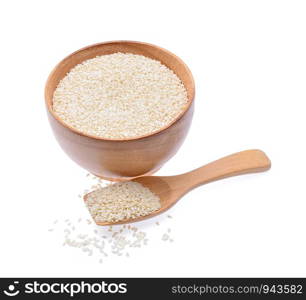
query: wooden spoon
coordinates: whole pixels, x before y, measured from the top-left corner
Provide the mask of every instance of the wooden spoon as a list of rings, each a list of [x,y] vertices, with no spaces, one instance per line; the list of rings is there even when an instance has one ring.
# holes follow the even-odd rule
[[[159,196],[161,204],[161,208],[148,215],[132,219],[127,219],[116,223],[104,222],[96,222],[96,224],[102,226],[109,225],[130,223],[139,221],[153,217],[167,210],[177,202],[185,194],[192,189],[200,185],[228,177],[250,173],[261,172],[270,169],[271,163],[269,159],[263,151],[259,150],[248,150],[236,153],[217,160],[199,168],[184,174],[173,176],[149,176],[141,177],[131,180],[141,184],[149,188],[154,193]],[[85,194],[84,198],[85,202],[89,194]]]

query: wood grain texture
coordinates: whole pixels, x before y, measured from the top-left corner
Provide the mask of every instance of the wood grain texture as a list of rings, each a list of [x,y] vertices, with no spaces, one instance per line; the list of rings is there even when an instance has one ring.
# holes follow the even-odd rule
[[[186,136],[190,126],[193,114],[195,89],[194,82],[191,72],[181,59],[170,52],[157,46],[141,42],[127,41],[114,41],[94,45],[86,47],[73,53],[60,62],[51,73],[47,81],[45,89],[45,99],[47,110],[49,120],[56,138],[62,148],[68,155],[73,160],[91,173],[104,178],[117,181],[129,179],[147,174],[152,174],[157,170],[177,152],[184,140]],[[101,55],[116,53],[117,52],[131,53],[143,55],[160,61],[175,72],[182,81],[187,89],[188,101],[186,108],[174,121],[155,133],[135,138],[121,140],[107,139],[85,134],[67,125],[54,114],[52,107],[53,94],[59,82],[67,73],[73,67],[83,61]]]
[[[106,225],[131,223],[141,221],[155,216],[166,211],[181,199],[181,197],[194,188],[200,185],[225,178],[250,173],[262,172],[270,169],[271,163],[265,153],[260,150],[245,150],[222,158],[190,172],[174,176],[148,176],[137,178],[133,180],[149,188],[154,193],[159,196],[161,203],[161,208],[149,215],[142,217],[123,221],[115,223],[103,222],[97,222],[97,225],[105,226]],[[84,201],[86,201],[88,194],[84,196]]]

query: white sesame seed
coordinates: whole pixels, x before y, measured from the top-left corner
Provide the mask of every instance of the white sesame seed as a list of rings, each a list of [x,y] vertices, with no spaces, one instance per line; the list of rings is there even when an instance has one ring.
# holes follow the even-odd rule
[[[167,234],[163,234],[162,239],[163,241],[167,241],[169,239],[169,235]]]
[[[140,136],[155,132],[175,120],[188,104],[187,92],[182,82],[174,72],[158,61],[144,56],[127,53],[114,53],[114,54],[99,56],[85,61],[75,66],[60,82],[53,95],[53,110],[64,122],[84,133],[111,139],[122,139]]]
[[[130,182],[124,182],[116,183],[94,191],[88,195],[86,203],[90,213],[96,222],[115,222],[127,219],[134,219],[138,217],[147,215],[157,210],[161,207],[159,197],[151,192],[149,189],[136,182]],[[135,227],[128,226],[128,229],[136,233],[138,229]],[[109,232],[113,231],[111,225],[108,230]],[[122,233],[124,229],[120,229],[119,232]]]

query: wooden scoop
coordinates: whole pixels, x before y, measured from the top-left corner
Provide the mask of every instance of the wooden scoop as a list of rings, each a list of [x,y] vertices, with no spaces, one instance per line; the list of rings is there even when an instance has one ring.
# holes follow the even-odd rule
[[[140,221],[149,218],[153,217],[167,210],[172,206],[185,194],[189,191],[198,186],[207,183],[228,177],[250,173],[261,172],[270,169],[271,163],[269,159],[263,151],[259,150],[248,150],[236,153],[217,160],[199,168],[184,174],[173,176],[146,176],[133,179],[133,181],[137,182],[150,189],[155,194],[159,196],[161,204],[161,208],[148,215],[132,219],[127,219],[116,223],[104,222],[97,222],[97,225],[105,226],[106,225],[122,224]],[[88,194],[84,196],[85,202]]]

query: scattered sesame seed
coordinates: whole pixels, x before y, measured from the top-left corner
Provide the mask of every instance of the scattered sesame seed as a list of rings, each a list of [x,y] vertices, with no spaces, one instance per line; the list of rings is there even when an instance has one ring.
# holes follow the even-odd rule
[[[167,241],[169,239],[169,235],[167,234],[163,234],[162,239],[163,241]]]

